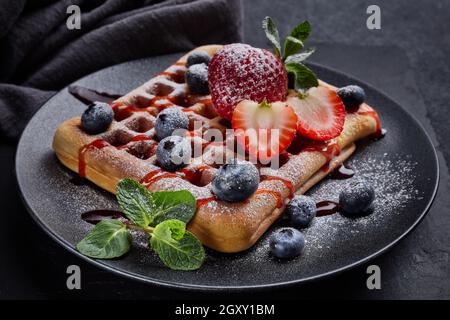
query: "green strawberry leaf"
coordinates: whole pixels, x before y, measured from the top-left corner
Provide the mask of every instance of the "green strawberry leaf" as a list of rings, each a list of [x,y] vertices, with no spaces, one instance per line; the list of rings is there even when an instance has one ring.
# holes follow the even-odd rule
[[[318,86],[318,80],[315,74],[302,63],[316,50],[314,48],[305,50],[299,53],[304,47],[304,43],[308,38],[312,30],[311,25],[309,21],[305,21],[294,27],[289,35],[285,38],[282,55],[281,56],[280,39],[278,31],[273,21],[270,17],[265,17],[263,21],[263,28],[265,31],[267,37],[274,46],[276,55],[283,60],[285,68],[288,73],[292,73],[295,77],[295,89],[302,91],[306,90],[312,87]]]
[[[152,213],[154,210],[153,200],[149,191],[143,186],[136,181],[131,179],[123,179],[118,183],[116,195],[119,204],[125,216],[135,224],[141,227],[146,227],[153,222],[153,217]]]
[[[156,226],[150,239],[150,246],[158,255],[164,264],[170,268],[176,270],[196,270],[201,266],[205,258],[205,251],[200,241],[191,233],[185,230],[186,225],[184,222],[177,220],[166,220]]]
[[[277,57],[281,57],[281,50],[280,39],[278,30],[273,21],[270,17],[269,18],[268,16],[263,19],[262,26],[265,32],[266,36],[272,44],[274,47],[275,53]]]
[[[297,87],[303,90],[306,90],[312,87],[316,87],[319,85],[318,80],[315,74],[307,67],[300,63],[296,63],[293,62],[285,64],[286,70],[294,74],[296,79],[296,87]]]
[[[301,63],[303,62],[313,54],[315,50],[315,48],[308,48],[301,52],[300,53],[291,55],[286,58],[285,63]]]
[[[151,193],[154,206],[153,217],[153,225],[156,225],[166,220],[173,219],[177,219],[185,223],[188,223],[196,212],[196,199],[188,190],[181,190],[179,191],[163,191]]]
[[[284,60],[288,57],[296,53],[303,48],[303,42],[295,37],[289,36],[285,39],[283,54],[283,60]]]
[[[295,27],[291,32],[290,35],[291,36],[303,42],[305,42],[309,36],[311,32],[311,24],[308,22],[310,21],[305,21]]]
[[[108,259],[120,257],[129,251],[131,243],[131,236],[126,227],[123,223],[117,220],[108,219],[100,221],[88,234],[87,236],[78,243],[76,247],[78,251],[84,255],[94,258],[103,259]]]

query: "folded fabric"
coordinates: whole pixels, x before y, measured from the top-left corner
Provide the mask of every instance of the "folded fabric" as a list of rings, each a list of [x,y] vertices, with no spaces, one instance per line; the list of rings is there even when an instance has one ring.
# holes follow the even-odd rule
[[[241,23],[241,0],[170,0],[166,1],[148,0],[60,0],[2,0],[0,7],[0,138],[17,139],[27,122],[38,108],[55,92],[81,77],[102,68],[126,61],[156,55],[187,50],[206,43],[224,43],[240,41],[242,36]],[[69,5],[78,5],[81,10],[81,29],[68,30],[66,23],[69,16],[66,12]]]

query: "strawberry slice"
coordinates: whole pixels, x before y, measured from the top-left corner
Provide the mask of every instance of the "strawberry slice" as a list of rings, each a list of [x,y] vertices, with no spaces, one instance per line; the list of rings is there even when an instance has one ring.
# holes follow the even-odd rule
[[[290,92],[287,99],[287,103],[293,108],[298,117],[298,125],[297,130],[301,135],[313,140],[325,141],[339,136],[343,129],[346,114],[344,105],[342,101],[338,96],[335,91],[325,87],[320,86],[311,88],[302,96],[296,92]]]
[[[277,102],[269,103],[265,100],[260,103],[249,100],[242,100],[235,108],[232,115],[232,127],[238,144],[244,148],[250,156],[255,157],[262,162],[268,162],[287,148],[291,143],[295,135],[297,126],[297,117],[293,109],[284,102]]]

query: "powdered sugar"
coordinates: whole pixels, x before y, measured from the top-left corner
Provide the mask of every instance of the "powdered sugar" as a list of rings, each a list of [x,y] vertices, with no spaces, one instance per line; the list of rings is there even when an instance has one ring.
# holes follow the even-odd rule
[[[348,182],[354,179],[363,179],[371,183],[375,190],[374,211],[371,215],[354,219],[349,218],[338,214],[316,218],[311,228],[305,230],[307,237],[307,242],[311,245],[321,247],[330,247],[330,241],[339,236],[344,228],[351,234],[364,233],[367,228],[376,228],[385,223],[394,215],[398,215],[407,204],[415,199],[420,199],[421,196],[418,190],[414,189],[414,181],[415,179],[414,170],[417,164],[407,159],[399,157],[389,157],[385,154],[378,157],[372,157],[362,160],[353,160],[348,162],[356,171],[355,177],[349,180],[336,180],[328,179],[309,192],[310,196],[317,201],[327,200],[338,201],[339,193],[344,189],[350,187]]]
[[[414,169],[417,164],[406,159],[402,159],[390,160],[387,153],[379,157],[372,157],[359,161],[351,160],[348,162],[354,169],[356,173],[354,179],[362,179],[368,181],[374,187],[376,196],[374,203],[378,210],[395,214],[395,210],[417,197],[420,197],[417,190],[413,190],[414,174]],[[348,180],[341,181],[329,179],[324,183],[318,186],[310,195],[317,201],[326,200],[338,201],[339,195],[342,189],[348,187]]]

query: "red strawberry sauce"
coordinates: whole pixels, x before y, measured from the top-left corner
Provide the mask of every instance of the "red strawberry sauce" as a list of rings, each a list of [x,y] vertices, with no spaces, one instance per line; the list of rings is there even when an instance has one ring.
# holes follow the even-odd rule
[[[80,148],[79,153],[78,167],[79,176],[83,178],[86,176],[86,172],[85,153],[92,148],[101,149],[110,145],[109,144],[109,143],[101,139],[98,139]]]

